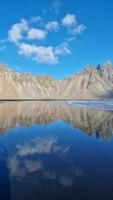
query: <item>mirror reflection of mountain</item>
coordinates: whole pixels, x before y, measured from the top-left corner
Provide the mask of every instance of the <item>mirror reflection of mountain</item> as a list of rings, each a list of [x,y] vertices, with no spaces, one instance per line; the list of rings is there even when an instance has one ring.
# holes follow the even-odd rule
[[[33,124],[44,125],[48,124],[58,119],[59,119],[70,125],[83,131],[88,135],[96,134],[97,137],[102,137],[103,139],[107,139],[111,137],[112,136],[113,128],[113,112],[94,109],[88,108],[79,107],[72,105],[68,105],[64,102],[57,102],[42,101],[38,102],[23,102],[5,103],[1,103],[0,106],[0,133],[2,133],[10,129],[18,126],[19,125],[27,127],[29,127]]]

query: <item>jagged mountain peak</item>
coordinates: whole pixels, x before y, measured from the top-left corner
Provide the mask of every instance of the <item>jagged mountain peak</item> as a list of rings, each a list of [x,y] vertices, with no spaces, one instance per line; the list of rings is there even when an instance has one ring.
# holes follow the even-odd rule
[[[108,71],[112,69],[113,69],[113,67],[111,61],[107,61],[105,62],[101,65],[102,64],[97,65],[97,68],[95,68],[99,71],[106,71],[107,70]]]
[[[89,64],[90,65],[87,65],[84,71],[87,73],[91,73],[95,71],[95,67],[94,69],[93,65]]]
[[[60,81],[54,79],[50,76],[44,75],[38,75],[33,76],[32,73],[21,73],[19,74],[15,72],[3,64],[0,64],[0,99],[48,99],[46,98],[55,99],[67,99],[65,98],[72,99],[89,99],[100,98],[107,97],[105,98],[113,97],[113,69],[112,65],[110,61],[108,61],[101,65],[98,65],[96,68],[91,65],[87,65],[87,67],[82,71],[71,76]]]
[[[108,60],[109,61],[105,61],[103,65],[105,67],[112,67],[112,62]]]

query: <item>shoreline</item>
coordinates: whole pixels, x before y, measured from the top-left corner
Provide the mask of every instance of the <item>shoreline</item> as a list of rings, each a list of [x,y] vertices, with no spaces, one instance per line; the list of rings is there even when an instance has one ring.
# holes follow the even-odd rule
[[[43,101],[51,101],[49,102],[55,101],[59,101],[57,102],[62,101],[79,101],[77,102],[81,101],[85,102],[83,101],[91,101],[89,102],[96,101],[103,101],[101,102],[106,101],[113,101],[113,98],[108,98],[110,99],[106,98],[98,98],[84,99],[77,98],[75,99],[76,98],[73,99],[69,98],[71,99],[67,98],[68,99],[64,98],[66,99],[62,99],[58,98],[60,99],[0,99],[0,103],[5,102],[34,102],[38,101],[36,102]]]

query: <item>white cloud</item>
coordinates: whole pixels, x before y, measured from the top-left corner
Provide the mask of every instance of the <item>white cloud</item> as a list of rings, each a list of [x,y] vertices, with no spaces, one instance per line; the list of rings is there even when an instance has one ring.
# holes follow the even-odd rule
[[[31,57],[32,59],[33,60],[34,60],[40,63],[55,64],[59,63],[58,62],[58,56],[67,54],[71,54],[70,49],[69,51],[68,44],[66,43],[64,43],[56,47],[49,46],[49,47],[42,46],[38,46],[25,43],[22,43],[19,47],[19,54],[24,55],[27,57]]]
[[[73,14],[67,14],[62,20],[62,25],[64,26],[68,26],[75,25],[77,23],[76,18],[77,17]]]
[[[80,25],[78,26],[73,30],[73,34],[81,34],[87,27],[84,25]]]
[[[43,47],[40,46],[38,47],[37,48],[37,54],[35,60],[42,63],[55,64],[58,62],[58,58],[55,56],[54,52],[53,47],[45,47],[41,46]]]
[[[39,29],[31,28],[28,32],[27,38],[30,40],[32,40],[36,39],[41,40],[45,38],[47,34],[47,32],[43,30]]]
[[[59,23],[57,20],[45,22],[43,20],[40,16],[32,17],[31,16],[30,20],[21,19],[19,23],[14,24],[8,32],[8,41],[9,41],[15,44],[18,50],[18,53],[30,58],[38,63],[57,64],[59,61],[59,57],[62,55],[67,55],[71,54],[71,52],[69,46],[70,42],[75,39],[77,34],[81,34],[86,28],[86,26],[81,24],[80,26],[77,22],[76,17],[74,14],[70,14],[68,13]],[[50,38],[52,40],[47,40],[42,41],[48,36],[49,38],[49,31],[53,32],[58,30],[63,31],[63,26],[65,26],[69,28],[63,33],[63,37],[58,38],[58,34],[55,35],[55,39],[58,44],[59,41],[59,45],[52,44],[53,40]],[[38,42],[40,42],[40,45],[38,45]],[[68,39],[67,36],[67,31],[68,33]],[[41,41],[36,41],[36,40],[40,40]],[[43,42],[44,43],[46,44],[44,46]],[[47,42],[49,41],[50,43]]]
[[[50,31],[57,31],[59,28],[59,23],[56,21],[50,21],[52,22],[48,22],[46,26],[46,29]]]
[[[56,47],[55,51],[55,55],[60,55],[71,54],[71,52],[69,48],[68,49],[68,44],[69,43],[65,42],[63,43],[57,47]]]
[[[16,43],[14,44],[19,44],[17,43],[23,39],[23,37],[22,33],[27,31],[28,29],[28,24],[26,20],[22,19],[21,18],[21,22],[13,25],[9,31],[8,34],[8,38],[10,41]]]
[[[19,54],[20,54],[24,55],[28,57],[34,54],[35,52],[36,54],[36,46],[34,45],[23,43],[21,43],[19,47]]]
[[[42,17],[40,16],[35,16],[30,18],[32,19],[31,20],[30,19],[31,23],[36,23],[42,20]]]
[[[30,57],[28,56],[32,57],[32,59],[40,63],[55,64],[58,62],[58,58],[55,56],[54,52],[54,48],[52,46],[48,47],[40,46],[32,45],[24,43],[22,43],[19,48],[19,54],[26,55],[24,56]]]

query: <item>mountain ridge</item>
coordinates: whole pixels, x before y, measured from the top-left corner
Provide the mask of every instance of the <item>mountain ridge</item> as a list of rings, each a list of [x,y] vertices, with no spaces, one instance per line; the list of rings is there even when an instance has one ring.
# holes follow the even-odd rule
[[[113,67],[111,62],[110,61],[106,61],[103,65],[98,64],[96,68],[91,65],[87,65],[85,69],[73,75],[62,80],[56,80],[50,76],[44,75],[32,75],[32,73],[31,72],[19,73],[16,72],[11,69],[3,64],[0,64],[0,99],[8,99],[6,100],[15,99],[15,100],[22,99],[30,99],[28,100],[37,99],[87,99],[108,98],[112,98],[113,96]]]

